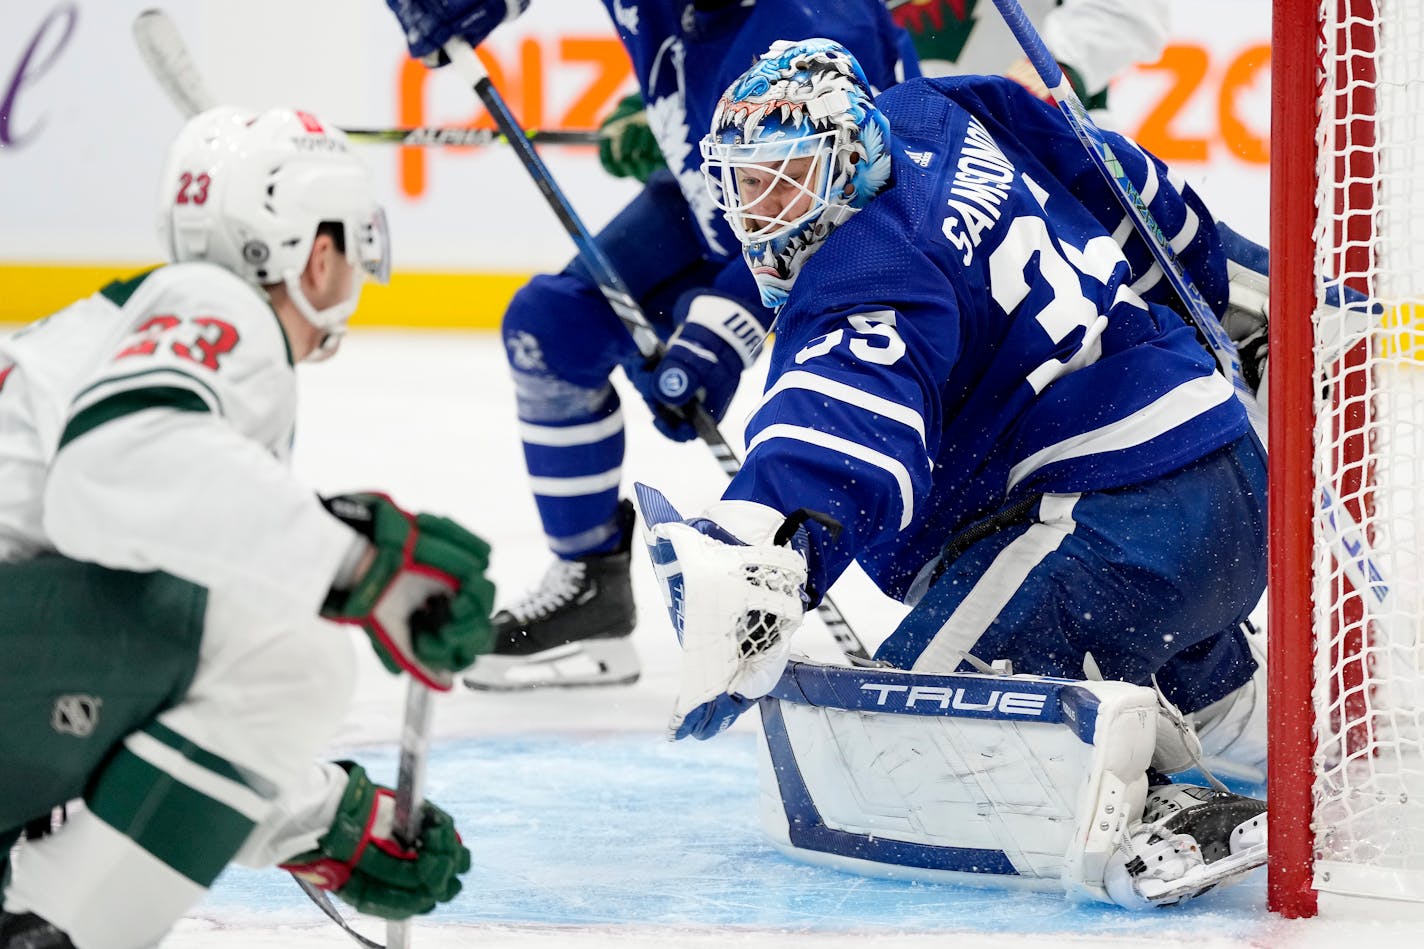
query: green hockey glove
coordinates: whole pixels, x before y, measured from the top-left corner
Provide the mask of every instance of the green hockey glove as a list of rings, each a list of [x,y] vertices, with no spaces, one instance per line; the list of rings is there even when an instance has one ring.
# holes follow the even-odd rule
[[[362,493],[322,499],[328,511],[369,540],[375,553],[367,570],[347,589],[333,589],[320,612],[329,619],[361,626],[370,638],[380,660],[391,672],[407,671],[428,686],[444,691],[452,688],[454,672],[464,668],[493,647],[493,636],[489,620],[495,587],[484,575],[490,552],[488,544],[448,518],[427,514],[410,515],[384,494]]]
[[[623,98],[600,126],[599,158],[606,172],[618,177],[631,177],[645,183],[653,172],[666,164],[657,141],[649,127],[643,102],[639,94],[635,93]]]
[[[463,846],[449,814],[429,802],[423,803],[420,837],[409,845],[397,838],[394,827],[395,793],[390,789],[374,784],[358,764],[338,762],[348,773],[347,786],[329,830],[318,840],[317,849],[300,854],[280,866],[321,889],[331,891],[362,913],[395,920],[430,912],[440,903],[449,901],[462,889],[458,876],[471,868],[470,850]]]

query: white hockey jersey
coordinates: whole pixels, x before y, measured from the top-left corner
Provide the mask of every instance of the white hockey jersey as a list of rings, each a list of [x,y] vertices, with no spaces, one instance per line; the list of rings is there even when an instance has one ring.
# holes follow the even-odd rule
[[[0,342],[0,561],[20,559],[48,550],[119,569],[160,570],[244,598],[257,612],[274,618],[314,616],[357,535],[325,511],[314,492],[295,478],[288,465],[295,418],[296,378],[286,338],[273,310],[258,291],[224,269],[203,262],[167,266],[117,282]]]
[[[1075,70],[1087,96],[1104,91],[1113,76],[1135,63],[1152,61],[1160,56],[1167,38],[1169,0],[1019,0],[1022,7],[1057,60]],[[895,21],[911,32],[920,55],[922,73],[930,77],[973,74],[1000,75],[1025,56],[999,11],[987,0],[911,0],[895,10]]]

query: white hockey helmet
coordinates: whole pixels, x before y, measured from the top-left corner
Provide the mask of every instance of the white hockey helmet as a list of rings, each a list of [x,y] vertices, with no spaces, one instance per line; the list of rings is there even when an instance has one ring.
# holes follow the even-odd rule
[[[259,287],[282,283],[302,315],[326,334],[323,352],[333,350],[358,302],[363,275],[384,284],[389,278],[390,258],[386,220],[366,169],[351,152],[345,134],[307,113],[283,107],[258,113],[220,106],[192,118],[171,146],[161,184],[159,225],[160,239],[174,262],[206,261],[222,266]],[[357,271],[348,299],[323,309],[316,309],[301,290],[300,281],[319,227],[326,223],[339,227],[337,244]]]

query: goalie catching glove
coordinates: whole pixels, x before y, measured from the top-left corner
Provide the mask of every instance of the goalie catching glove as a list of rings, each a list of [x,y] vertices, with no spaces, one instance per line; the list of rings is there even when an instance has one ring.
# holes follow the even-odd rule
[[[702,516],[683,521],[662,493],[639,483],[635,488],[644,523],[644,536],[682,651],[682,676],[670,729],[674,738],[708,739],[728,728],[737,717],[776,685],[788,660],[791,635],[800,624],[807,606],[806,532],[799,518],[789,518],[769,507],[745,501],[725,501],[712,505]]]
[[[370,638],[380,660],[393,674],[405,670],[425,684],[443,691],[452,688],[453,674],[492,649],[493,635],[489,618],[494,598],[494,586],[484,575],[490,552],[488,544],[448,518],[427,514],[410,515],[383,494],[364,493],[323,498],[323,504],[332,514],[366,538],[374,550],[369,564],[347,589],[332,589],[321,611],[325,618],[361,626]]]
[[[331,891],[360,912],[395,921],[431,911],[440,903],[450,901],[462,888],[457,876],[471,869],[471,853],[461,842],[449,814],[428,802],[421,804],[422,821],[419,839],[408,845],[397,839],[394,830],[395,798],[393,790],[374,784],[359,765],[349,762],[338,762],[348,773],[347,784],[329,831],[318,840],[317,849],[298,855],[280,866],[323,890]]]

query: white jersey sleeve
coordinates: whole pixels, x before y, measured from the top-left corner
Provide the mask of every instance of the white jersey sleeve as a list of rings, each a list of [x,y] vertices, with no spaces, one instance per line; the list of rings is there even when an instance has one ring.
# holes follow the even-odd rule
[[[1068,65],[1077,72],[1089,95],[1102,91],[1116,74],[1136,63],[1155,61],[1162,53],[1168,36],[1169,18],[1168,0],[1063,0],[1061,5],[1046,14],[1040,29],[1045,43],[1058,62]]]
[[[261,869],[281,863],[317,848],[318,841],[331,828],[347,784],[347,774],[339,765],[329,762],[318,762],[311,767],[305,776],[282,794],[275,802],[269,815],[254,829],[234,858],[234,863],[254,869]]]
[[[1087,97],[1103,91],[1114,76],[1135,63],[1151,62],[1160,56],[1168,37],[1169,0],[1019,0],[1024,13],[1039,32],[1055,59],[1075,73]],[[1006,74],[1023,61],[1025,54],[1002,16],[987,1],[964,9],[946,0],[939,0],[937,14],[919,13],[907,6],[905,22],[915,37],[924,76]]]
[[[295,416],[295,374],[284,334],[266,299],[228,272],[205,264],[185,264],[156,270],[125,295],[111,295],[110,337],[68,387],[73,393],[56,440],[43,495],[43,529],[55,548],[66,555],[120,569],[166,571],[200,584],[241,596],[261,613],[278,617],[316,614],[344,558],[359,541],[356,534],[325,511],[315,493],[292,475],[288,463]],[[35,333],[37,347],[48,326]]]

